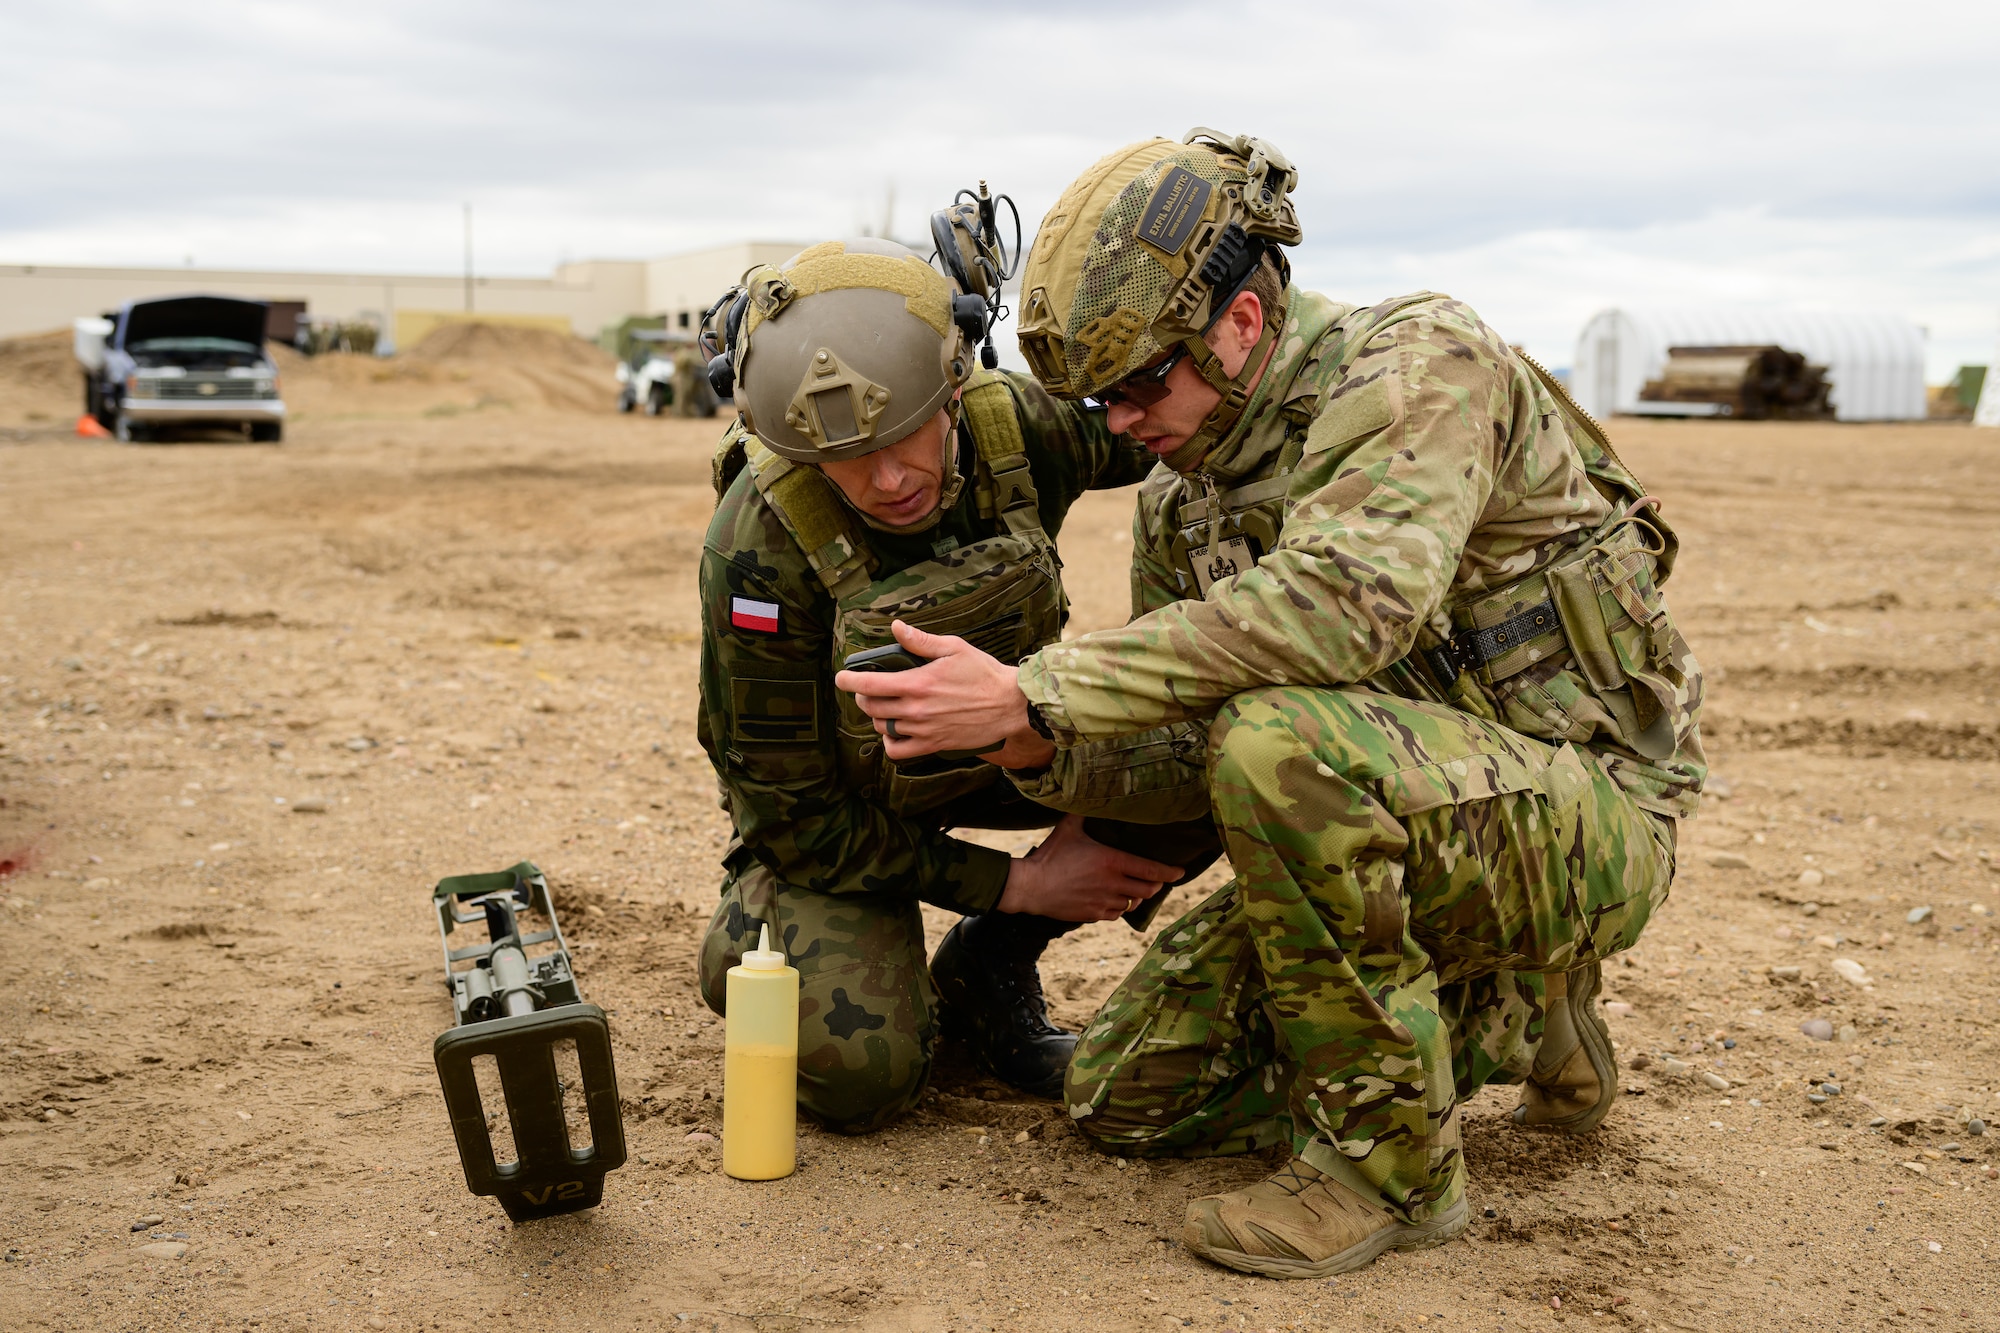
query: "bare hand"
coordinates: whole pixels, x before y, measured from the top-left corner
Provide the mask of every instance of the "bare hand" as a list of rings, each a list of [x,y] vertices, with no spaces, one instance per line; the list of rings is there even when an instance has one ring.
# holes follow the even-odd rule
[[[1048,763],[1054,748],[1027,725],[1027,700],[1018,686],[1018,672],[958,637],[933,635],[898,621],[891,626],[897,641],[915,656],[930,659],[922,666],[897,672],[839,672],[834,679],[836,687],[854,694],[861,710],[874,720],[888,757],[899,762],[944,751],[982,751],[1003,741],[1006,747],[982,756],[1010,767],[1026,768]]]
[[[996,907],[999,911],[1029,913],[1068,921],[1098,921],[1116,918],[1180,878],[1183,870],[1111,848],[1091,839],[1083,830],[1083,816],[1069,814],[1033,852],[1013,862],[1005,889]]]

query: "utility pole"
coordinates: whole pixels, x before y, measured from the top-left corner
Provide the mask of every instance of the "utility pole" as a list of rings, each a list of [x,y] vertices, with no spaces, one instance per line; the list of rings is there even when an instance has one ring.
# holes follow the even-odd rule
[[[474,308],[473,285],[473,252],[472,207],[468,200],[464,205],[464,310],[470,314]]]

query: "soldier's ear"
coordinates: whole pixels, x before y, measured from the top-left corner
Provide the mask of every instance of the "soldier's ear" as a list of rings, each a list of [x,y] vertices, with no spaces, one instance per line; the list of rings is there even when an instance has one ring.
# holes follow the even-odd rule
[[[1262,333],[1264,314],[1261,298],[1254,291],[1244,290],[1235,297],[1225,315],[1225,320],[1246,348],[1255,345]]]

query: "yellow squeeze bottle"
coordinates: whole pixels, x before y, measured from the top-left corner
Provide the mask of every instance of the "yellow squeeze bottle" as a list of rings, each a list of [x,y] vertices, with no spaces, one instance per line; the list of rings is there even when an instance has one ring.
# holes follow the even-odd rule
[[[728,970],[726,986],[723,1169],[729,1176],[746,1180],[768,1180],[789,1176],[795,1169],[799,973],[787,964],[785,953],[771,948],[769,924],[765,924],[757,949],[745,952],[739,965]]]

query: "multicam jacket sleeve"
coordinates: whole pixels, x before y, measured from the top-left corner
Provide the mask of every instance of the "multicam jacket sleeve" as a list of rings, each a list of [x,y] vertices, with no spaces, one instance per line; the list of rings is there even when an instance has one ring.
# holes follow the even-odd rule
[[[952,837],[923,819],[907,819],[850,791],[836,756],[832,650],[834,604],[781,524],[755,489],[746,470],[730,485],[709,528],[698,574],[703,613],[700,739],[720,778],[738,839],[784,883],[826,893],[884,892],[905,895],[964,913],[991,909],[1004,889],[1011,857]],[[1011,377],[1046,527],[1053,531],[1082,490],[1129,485],[1151,464],[1147,455],[1109,437],[1100,414],[1056,403],[1025,378]]]
[[[1213,583],[1205,600],[1170,600],[1168,572],[1141,522],[1134,569],[1134,620],[1126,626],[1049,647],[1022,664],[1021,685],[1066,745],[1130,734],[1180,720],[1209,718],[1230,696],[1265,684],[1341,684],[1362,681],[1409,653],[1419,629],[1453,592],[1497,586],[1532,568],[1549,547],[1601,522],[1609,508],[1592,487],[1558,416],[1521,360],[1466,307],[1447,298],[1427,297],[1355,312],[1329,333],[1318,355],[1339,360],[1303,443],[1278,544],[1245,574]]]

